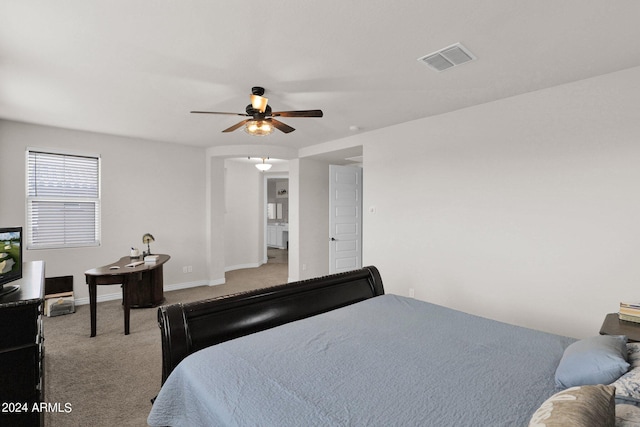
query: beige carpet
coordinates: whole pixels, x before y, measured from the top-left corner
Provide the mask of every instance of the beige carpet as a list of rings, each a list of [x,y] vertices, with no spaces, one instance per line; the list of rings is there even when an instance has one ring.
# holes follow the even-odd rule
[[[161,381],[161,354],[160,333],[157,323],[157,308],[131,310],[130,335],[123,335],[123,312],[120,300],[97,304],[97,337],[90,338],[89,305],[78,306],[76,313],[52,318],[44,318],[45,354],[45,402],[71,404],[71,413],[48,413],[45,417],[46,426],[52,427],[83,426],[144,426],[151,407],[150,399],[158,393]],[[258,268],[232,271],[226,274],[226,284],[165,292],[166,304],[191,301],[283,283],[287,281],[286,251],[270,251],[270,258],[268,263]]]

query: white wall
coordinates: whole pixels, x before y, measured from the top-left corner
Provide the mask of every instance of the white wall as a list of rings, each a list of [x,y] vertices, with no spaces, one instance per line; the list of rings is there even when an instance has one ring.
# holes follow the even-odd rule
[[[617,311],[620,300],[640,300],[640,111],[637,104],[640,97],[640,67],[532,93],[356,136],[364,144],[364,264],[379,266],[387,292],[407,295],[412,287],[417,298],[512,323],[577,337],[597,335],[605,314]],[[369,206],[375,206],[375,213],[369,213]]]
[[[329,180],[329,166],[328,162],[309,159],[300,159],[295,161],[295,169],[291,167],[290,178],[290,243],[289,264],[294,263],[294,270],[290,269],[290,275],[295,274],[289,280],[301,280],[329,274],[329,196],[328,192]],[[292,239],[296,240],[292,248]],[[293,237],[291,229],[295,230]]]
[[[208,164],[206,174],[207,179],[206,186],[206,220],[207,226],[204,232],[204,238],[207,243],[207,247],[206,256],[209,261],[209,276],[211,285],[218,284],[223,284],[225,281],[225,229],[224,225],[225,217],[225,176],[224,159],[219,157],[207,157]]]
[[[0,120],[0,224],[25,226],[25,149],[31,147],[70,150],[100,155],[102,159],[102,246],[93,248],[42,250],[24,250],[25,261],[42,260],[46,261],[46,276],[74,275],[75,298],[88,302],[88,293],[84,275],[86,270],[113,262],[128,254],[131,246],[142,247],[141,236],[147,232],[152,233],[157,241],[150,246],[153,252],[171,254],[171,259],[164,267],[164,283],[166,287],[206,283],[208,279],[204,230],[205,226],[205,151],[199,148],[48,127]],[[121,294],[118,285],[97,287],[99,300]],[[192,273],[184,274],[182,266],[192,266]]]
[[[301,266],[299,253],[300,247],[300,202],[299,204],[300,182],[299,176],[300,172],[300,159],[289,160],[289,230],[288,234],[289,242],[288,265],[288,280],[293,281],[300,280],[301,276]]]
[[[226,159],[225,164],[225,193],[226,205],[224,225],[225,239],[225,270],[256,267],[261,266],[264,256],[264,203],[263,196],[264,178],[261,172],[253,164],[230,159]]]

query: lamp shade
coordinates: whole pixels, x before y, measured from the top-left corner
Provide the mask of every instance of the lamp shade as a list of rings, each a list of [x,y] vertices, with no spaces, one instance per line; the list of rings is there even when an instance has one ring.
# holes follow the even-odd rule
[[[274,128],[268,120],[252,120],[247,122],[244,129],[248,134],[256,136],[265,136],[270,134],[273,132]]]
[[[265,158],[262,158],[262,163],[256,164],[255,167],[259,170],[263,172],[269,170],[272,166],[272,164],[269,164],[265,163]]]
[[[262,113],[265,112],[268,101],[268,98],[263,97],[258,95],[251,95],[251,103],[252,107]]]

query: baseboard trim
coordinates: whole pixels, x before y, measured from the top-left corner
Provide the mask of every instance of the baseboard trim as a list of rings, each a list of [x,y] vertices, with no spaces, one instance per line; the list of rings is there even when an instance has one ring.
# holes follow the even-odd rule
[[[164,289],[165,292],[196,287],[209,285],[209,281],[205,280],[202,280],[198,281],[189,282],[174,284],[165,286]]]
[[[257,263],[250,263],[246,264],[241,264],[230,266],[225,267],[225,272],[231,271],[234,270],[250,268],[256,268],[261,266],[263,264]]]
[[[105,294],[97,296],[96,301],[97,303],[109,301],[122,299],[122,292],[117,293]],[[80,298],[74,298],[75,305],[86,305],[90,303],[89,297],[84,297]]]
[[[213,283],[214,281],[201,280],[199,281],[187,282],[169,285],[165,286],[163,289],[164,292],[177,290],[191,288],[201,286],[210,286],[213,284],[221,284],[219,283]],[[96,299],[97,303],[109,301],[122,299],[122,293],[120,292],[107,294],[98,295]],[[83,297],[74,299],[75,305],[86,305],[90,303],[89,297]],[[222,283],[224,283],[224,279],[222,279]]]
[[[221,285],[226,283],[226,279],[225,278],[221,278],[223,279],[210,280],[208,284],[208,286],[214,286]]]

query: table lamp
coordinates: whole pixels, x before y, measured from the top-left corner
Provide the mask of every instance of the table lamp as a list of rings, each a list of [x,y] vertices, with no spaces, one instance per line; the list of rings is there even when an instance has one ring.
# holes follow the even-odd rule
[[[149,233],[145,233],[142,238],[143,243],[146,244],[147,244],[147,252],[146,250],[143,254],[143,256],[151,255],[150,248],[150,242],[154,242],[155,241],[153,236]]]

